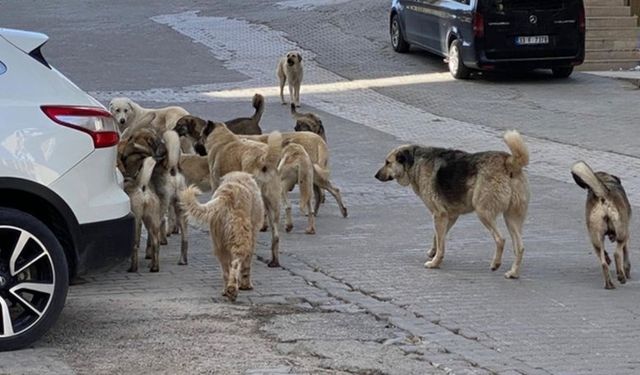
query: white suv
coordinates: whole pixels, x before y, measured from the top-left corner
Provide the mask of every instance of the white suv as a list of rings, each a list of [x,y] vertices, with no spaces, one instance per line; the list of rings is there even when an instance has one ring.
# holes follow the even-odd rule
[[[122,178],[116,170],[116,148],[119,138],[115,124],[109,112],[97,101],[85,93],[47,63],[39,49],[49,38],[44,34],[0,28],[0,350],[16,349],[34,342],[54,324],[65,302],[69,280],[81,273],[118,262],[129,255],[133,244],[134,224],[128,198],[121,188]]]

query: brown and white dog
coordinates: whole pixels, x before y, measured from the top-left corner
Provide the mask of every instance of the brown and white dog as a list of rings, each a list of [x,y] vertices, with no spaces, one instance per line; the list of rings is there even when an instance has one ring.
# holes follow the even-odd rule
[[[276,74],[278,78],[280,87],[280,96],[282,104],[287,104],[284,98],[284,89],[285,83],[288,83],[290,98],[290,103],[296,106],[300,106],[300,89],[303,77],[303,70],[302,55],[296,51],[289,52],[283,57],[278,62]]]
[[[585,162],[577,162],[572,167],[572,175],[578,186],[588,190],[586,205],[586,221],[590,239],[601,265],[606,289],[616,289],[611,280],[608,267],[611,261],[604,247],[604,240],[607,236],[611,242],[616,242],[616,248],[614,256],[618,279],[621,284],[625,284],[630,275],[631,268],[628,249],[629,227],[631,216],[631,207],[620,179],[613,175],[603,172],[593,172]]]
[[[324,127],[322,122],[320,118],[316,115],[312,113],[301,113],[297,112],[295,104],[291,104],[291,114],[296,122],[294,130],[298,132],[302,131],[306,131],[314,133],[318,135],[327,143],[327,140]]]
[[[200,192],[195,186],[191,186],[181,194],[181,200],[184,208],[188,215],[201,222],[208,224],[213,245],[213,250],[221,266],[224,284],[222,293],[231,301],[235,301],[239,290],[248,290],[253,289],[251,278],[251,264],[256,245],[257,234],[262,225],[264,214],[260,189],[250,174],[242,172],[230,172],[223,177],[211,200],[205,204],[200,204],[196,197]]]
[[[411,186],[433,215],[435,230],[432,249],[428,252],[428,258],[433,258],[425,263],[426,268],[439,268],[444,258],[446,235],[460,215],[475,212],[482,223],[490,232],[496,243],[496,251],[490,268],[494,271],[500,268],[505,241],[496,225],[497,215],[502,214],[512,239],[516,257],[510,270],[504,276],[508,278],[519,278],[524,249],[522,238],[522,228],[526,217],[529,199],[529,191],[527,177],[523,169],[529,163],[529,154],[523,139],[517,131],[507,131],[504,136],[504,140],[511,152],[490,151],[475,153],[469,153],[459,150],[413,145],[407,145],[396,148],[387,155],[384,166],[379,169],[374,177],[381,181],[395,180],[402,186]]]

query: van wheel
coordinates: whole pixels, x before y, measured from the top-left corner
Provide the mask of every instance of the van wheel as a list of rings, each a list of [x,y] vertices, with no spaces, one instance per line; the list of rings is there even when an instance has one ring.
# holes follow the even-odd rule
[[[461,42],[456,39],[451,44],[449,48],[448,62],[449,70],[452,76],[456,79],[468,79],[472,71],[464,65],[462,60],[461,51]]]
[[[390,34],[392,46],[394,50],[399,53],[404,53],[408,52],[410,48],[410,44],[404,39],[398,15],[396,13],[392,18],[390,28]]]
[[[573,72],[573,68],[574,67],[571,66],[567,67],[560,67],[552,68],[552,71],[553,77],[558,78],[565,78],[569,77],[572,73]]]
[[[0,207],[0,351],[19,349],[36,341],[55,323],[65,303],[68,286],[68,267],[65,255],[59,242],[49,228],[33,216],[18,210]]]

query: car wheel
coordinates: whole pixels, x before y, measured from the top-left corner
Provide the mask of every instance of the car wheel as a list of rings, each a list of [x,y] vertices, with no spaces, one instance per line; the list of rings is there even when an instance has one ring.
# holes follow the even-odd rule
[[[396,13],[392,18],[390,28],[390,34],[392,46],[394,50],[399,53],[405,53],[409,51],[410,45],[404,38],[400,24],[399,16]]]
[[[449,48],[448,63],[449,70],[452,76],[457,79],[468,79],[472,71],[464,65],[462,60],[461,51],[461,42],[456,39],[451,44]]]
[[[33,216],[16,209],[0,208],[0,351],[19,349],[30,344],[40,338],[56,321],[65,303],[68,286],[68,267],[65,255],[59,242],[49,228]]]
[[[558,78],[565,78],[569,77],[572,73],[573,72],[573,68],[574,67],[571,66],[567,67],[560,67],[552,68],[552,71],[553,77]]]

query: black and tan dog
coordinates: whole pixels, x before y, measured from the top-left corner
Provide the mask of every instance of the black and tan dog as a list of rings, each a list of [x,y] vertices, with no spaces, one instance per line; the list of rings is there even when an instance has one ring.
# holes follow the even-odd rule
[[[578,186],[588,190],[586,205],[586,220],[590,238],[601,265],[606,289],[615,289],[610,277],[609,270],[610,259],[604,247],[604,239],[606,235],[610,241],[616,242],[616,249],[614,255],[618,279],[623,285],[630,276],[630,265],[628,249],[629,227],[631,216],[631,207],[623,187],[619,178],[604,172],[593,172],[585,162],[576,162],[572,168],[572,175]]]
[[[318,135],[327,143],[327,140],[324,127],[322,122],[320,118],[316,115],[312,113],[303,113],[297,112],[295,104],[291,104],[291,114],[296,122],[294,130],[298,132],[302,131],[306,131],[314,133]]]
[[[428,258],[434,257],[425,263],[426,268],[439,268],[444,258],[446,235],[460,215],[470,213],[475,211],[483,225],[490,231],[496,243],[496,250],[491,266],[492,271],[500,268],[505,241],[496,225],[496,217],[502,213],[513,242],[514,250],[516,256],[511,269],[504,276],[508,278],[518,278],[524,251],[522,239],[522,227],[527,213],[529,198],[528,179],[522,168],[529,162],[529,153],[518,131],[507,131],[504,136],[504,140],[512,153],[493,151],[473,153],[450,149],[412,145],[401,146],[393,150],[387,155],[384,166],[374,176],[381,181],[395,180],[402,186],[411,186],[433,215],[435,230],[432,249],[428,252]]]
[[[262,116],[264,112],[265,104],[264,97],[259,94],[255,94],[252,101],[252,104],[255,110],[254,114],[250,117],[246,117],[236,118],[225,122],[229,130],[235,134],[244,135],[258,135],[262,134],[262,130],[259,125]],[[182,137],[186,137],[194,144],[194,148],[198,148],[202,151],[203,144],[199,144],[198,141],[201,137],[202,132],[207,124],[207,120],[194,116],[188,115],[180,118],[176,123],[174,130]]]

